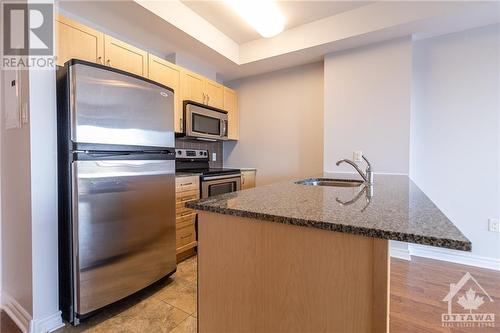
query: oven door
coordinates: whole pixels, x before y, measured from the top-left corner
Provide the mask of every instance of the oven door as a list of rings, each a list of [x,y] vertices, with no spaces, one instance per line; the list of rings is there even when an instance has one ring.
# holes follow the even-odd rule
[[[191,137],[215,140],[226,140],[228,131],[227,122],[227,113],[220,111],[213,110],[193,104],[186,104],[185,109],[185,122],[186,120],[185,132],[186,136]]]
[[[235,175],[234,174],[230,175],[210,176],[202,178],[201,194],[202,199],[203,198],[238,191],[241,189],[241,175]]]

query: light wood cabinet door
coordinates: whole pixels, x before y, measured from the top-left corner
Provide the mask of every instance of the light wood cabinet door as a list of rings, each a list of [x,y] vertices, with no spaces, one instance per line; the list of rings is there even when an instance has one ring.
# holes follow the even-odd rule
[[[105,44],[104,49],[105,63],[106,65],[126,71],[141,76],[147,77],[148,73],[147,66],[148,68],[148,54],[147,52],[107,35],[104,38]]]
[[[149,53],[148,74],[148,78],[171,88],[174,90],[174,122],[175,132],[181,133],[183,130],[183,114],[182,103],[180,95],[180,81],[181,69],[174,64],[150,54]]]
[[[256,170],[242,170],[241,173],[241,188],[242,190],[252,188],[256,186]]]
[[[228,112],[228,139],[233,140],[239,140],[239,116],[237,100],[237,96],[235,91],[226,87],[223,87],[223,109]]]
[[[189,100],[201,103],[205,103],[204,84],[205,79],[201,76],[192,72],[185,70],[181,70],[181,92],[182,100]]]
[[[63,66],[65,62],[73,58],[92,62],[103,63],[104,34],[65,17],[61,15],[57,15],[55,20],[56,28],[56,64],[62,66]]]
[[[214,81],[209,80],[205,78],[205,87],[204,91],[206,95],[205,98],[205,104],[218,108],[223,109],[224,105],[224,95],[223,97],[224,91],[223,93],[224,86]]]

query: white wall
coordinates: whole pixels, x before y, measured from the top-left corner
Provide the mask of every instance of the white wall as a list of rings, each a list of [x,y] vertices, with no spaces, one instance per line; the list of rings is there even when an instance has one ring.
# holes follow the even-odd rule
[[[1,163],[2,219],[1,229],[2,243],[2,305],[7,312],[12,311],[19,307],[23,308],[30,316],[32,313],[32,266],[31,237],[31,199],[30,148],[30,131],[29,124],[19,128],[5,129],[4,117],[6,110],[2,105],[2,132]],[[28,100],[28,71],[20,71],[20,79],[17,83],[20,88],[23,101]]]
[[[352,172],[352,167],[346,165],[337,167],[335,161],[345,158],[352,159],[352,151],[361,150],[371,162],[375,172],[386,173],[409,174],[409,138],[411,99],[411,68],[412,44],[408,37],[332,54],[325,57],[324,74],[324,170],[330,172]]]
[[[228,83],[237,91],[240,116],[240,140],[236,142],[224,142],[224,162],[226,166],[243,167],[254,167],[258,168],[257,179],[257,185],[261,185],[294,178],[306,177],[322,173],[323,129],[323,63],[316,63],[270,73]]]
[[[48,328],[54,328],[61,324],[61,318],[59,309],[58,286],[58,250],[57,177],[57,144],[55,72],[47,70],[30,70],[30,123],[31,169],[31,204],[32,258],[33,280],[33,332],[44,332]]]
[[[500,217],[500,31],[500,24],[447,35],[431,39],[419,41],[414,44],[414,107],[412,115],[411,165],[410,172],[411,177],[417,184],[445,214],[472,242],[472,255],[498,259],[497,264],[500,269],[500,234],[488,231],[488,217]]]
[[[335,162],[344,158],[352,159],[352,151],[361,150],[370,161],[375,173],[409,174],[409,157],[411,97],[412,42],[409,37],[390,41],[332,54],[325,57],[324,72],[324,168],[325,172],[355,172],[351,166],[346,165],[336,166]],[[394,241],[391,244],[391,255],[404,259],[409,259],[408,244]]]

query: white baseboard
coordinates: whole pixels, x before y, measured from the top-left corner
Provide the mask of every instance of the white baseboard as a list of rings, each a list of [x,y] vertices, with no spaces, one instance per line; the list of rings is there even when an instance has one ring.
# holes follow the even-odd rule
[[[409,251],[410,255],[451,262],[455,263],[500,271],[500,259],[475,255],[468,252],[439,248],[414,244],[409,244]]]
[[[57,311],[57,312],[51,315],[41,319],[37,320],[33,320],[30,327],[30,333],[45,333],[52,332],[64,326],[61,315],[61,311]]]
[[[52,332],[64,326],[61,315],[61,310],[51,315],[41,319],[33,320],[31,315],[11,296],[7,292],[2,292],[1,296],[2,308],[23,333],[45,333]]]
[[[391,247],[390,250],[390,255],[391,257],[409,261],[411,260],[410,252],[409,252],[408,248],[404,249],[396,247]]]
[[[30,329],[30,325],[32,318],[30,314],[12,297],[4,291],[2,291],[2,308],[23,333],[28,333]]]

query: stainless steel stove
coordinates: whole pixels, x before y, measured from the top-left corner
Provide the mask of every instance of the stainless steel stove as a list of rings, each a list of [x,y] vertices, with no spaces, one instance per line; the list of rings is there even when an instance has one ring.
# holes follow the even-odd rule
[[[239,169],[225,168],[209,168],[209,155],[208,150],[186,149],[176,149],[176,172],[181,172],[200,173],[200,190],[201,198],[204,198],[221,194],[228,193],[240,190],[241,186],[241,173]]]

